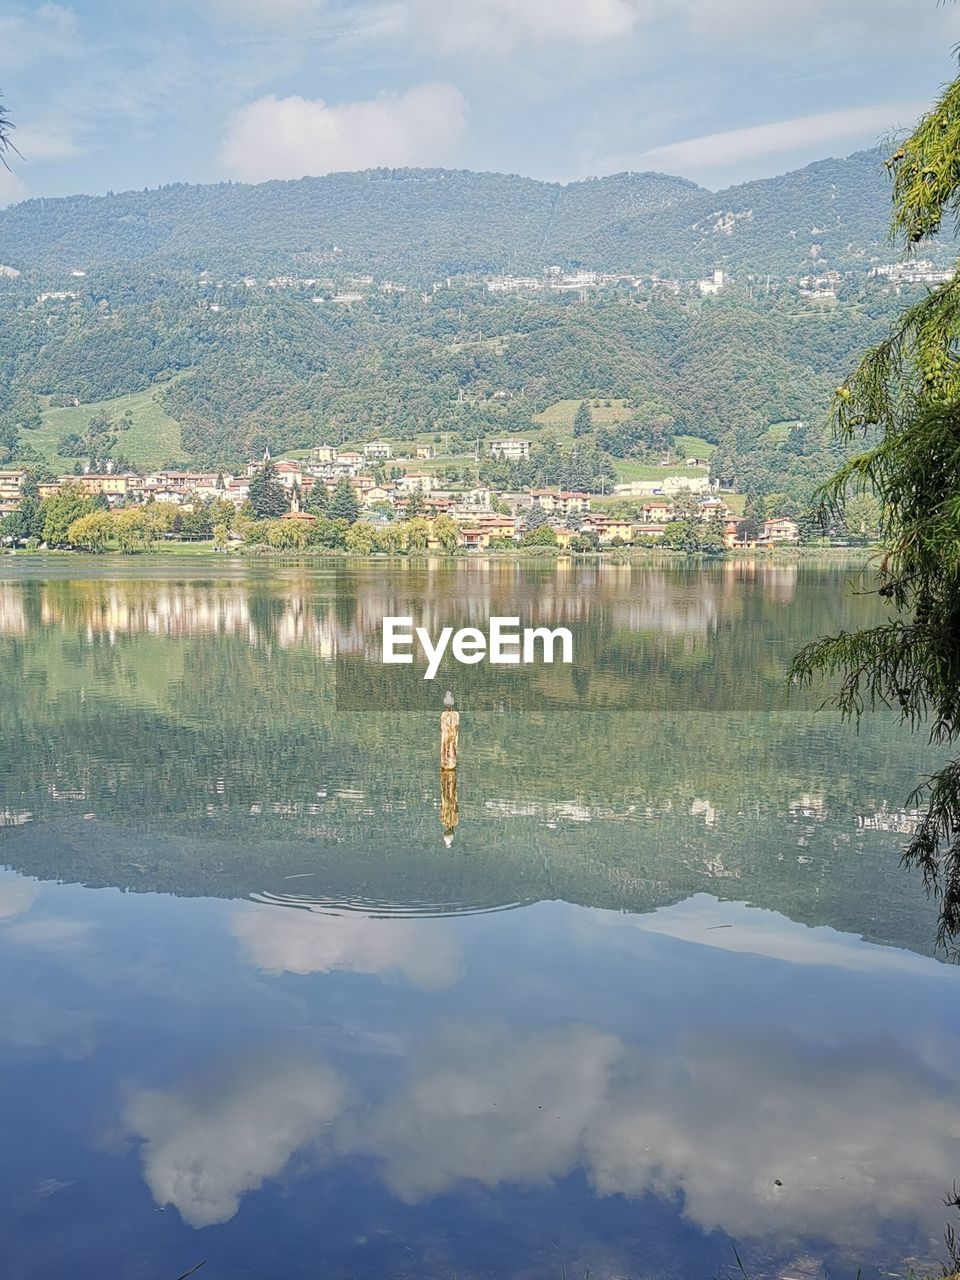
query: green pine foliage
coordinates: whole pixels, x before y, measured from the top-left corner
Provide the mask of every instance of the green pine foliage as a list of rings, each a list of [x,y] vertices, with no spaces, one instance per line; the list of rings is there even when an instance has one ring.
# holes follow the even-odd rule
[[[329,499],[328,510],[329,517],[334,520],[345,520],[349,524],[353,524],[358,519],[359,507],[353,486],[349,480],[344,478],[338,481],[334,490]]]
[[[906,309],[889,336],[871,350],[836,394],[836,437],[841,448],[855,452],[833,475],[821,493],[826,519],[864,520],[863,496],[875,497],[884,551],[876,571],[877,591],[890,607],[889,619],[877,627],[827,637],[805,648],[794,660],[793,677],[804,683],[824,674],[837,680],[834,702],[845,715],[857,719],[867,708],[890,707],[915,728],[924,728],[933,744],[955,744],[960,734],[960,366],[956,357],[960,335],[960,283],[956,278]],[[937,104],[893,156],[893,230],[913,245],[938,232],[944,216],[960,208],[960,79],[948,87]],[[925,804],[924,816],[904,852],[904,863],[921,869],[928,887],[940,900],[939,943],[955,945],[960,934],[960,759],[954,758],[918,789],[913,802]]]
[[[272,462],[268,461],[255,472],[251,479],[249,491],[249,500],[258,519],[266,519],[282,516],[290,507],[284,487],[275,480],[276,470]]]

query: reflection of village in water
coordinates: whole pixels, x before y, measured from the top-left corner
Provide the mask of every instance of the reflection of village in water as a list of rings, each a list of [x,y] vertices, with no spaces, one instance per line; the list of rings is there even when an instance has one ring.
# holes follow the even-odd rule
[[[663,638],[664,644],[717,642],[738,625],[750,598],[760,609],[793,604],[802,574],[798,565],[752,561],[725,562],[710,573],[691,574],[618,563],[536,566],[492,560],[402,562],[385,575],[375,567],[315,573],[282,570],[264,577],[255,570],[233,576],[90,577],[60,580],[0,579],[0,641],[57,632],[92,647],[104,643],[113,647],[140,636],[170,640],[227,636],[245,641],[255,650],[305,651],[325,665],[348,653],[378,664],[382,617],[415,609],[417,621],[434,630],[447,624],[453,610],[461,621],[484,626],[491,615],[515,609],[531,624],[601,623],[608,632]],[[645,822],[682,812],[712,829],[731,817],[750,818],[750,806],[731,807],[705,796],[685,800],[679,810],[675,799],[617,804],[593,803],[584,796],[558,798],[525,796],[487,794],[479,804],[489,818],[529,818],[551,830],[568,824]],[[248,816],[294,820],[308,836],[322,834],[310,821],[344,811],[361,817],[405,812],[413,801],[409,796],[367,796],[363,788],[319,787],[309,798],[256,799],[247,806]],[[899,810],[884,801],[877,809],[850,815],[850,823],[865,831],[911,834],[921,814]],[[783,816],[798,830],[798,845],[828,815],[825,795],[800,793],[788,799]],[[83,805],[91,799],[85,789],[52,781],[46,789],[49,803]],[[10,807],[0,810],[0,828],[20,826],[32,820],[31,811]],[[222,779],[213,781],[206,814],[229,808]],[[460,815],[450,795],[440,805]]]
[[[431,630],[447,624],[452,604],[465,623],[482,625],[522,596],[527,621],[557,625],[586,621],[599,612],[612,627],[674,635],[707,635],[716,631],[725,609],[736,605],[743,583],[758,584],[765,601],[788,604],[795,596],[799,566],[747,561],[725,562],[715,576],[694,579],[627,564],[603,562],[590,566],[552,566],[547,573],[513,561],[434,561],[392,564],[389,578],[375,570],[309,575],[284,572],[269,576],[172,580],[89,578],[31,583],[12,579],[0,580],[0,636],[25,636],[34,625],[68,628],[92,641],[100,636],[111,642],[139,634],[173,637],[212,635],[245,636],[252,645],[304,646],[322,658],[369,652],[371,639],[379,640],[382,618],[418,603],[418,621]],[[353,592],[347,619],[321,606],[342,599],[345,584]]]
[[[0,628],[6,724],[21,745],[0,764],[0,832],[9,860],[23,869],[132,888],[238,896],[279,888],[315,857],[344,896],[368,894],[379,876],[397,907],[430,897],[467,908],[545,897],[642,912],[697,891],[740,892],[772,905],[790,888],[798,917],[837,923],[852,921],[865,859],[876,884],[894,882],[897,901],[917,888],[896,870],[897,850],[919,815],[897,810],[916,782],[901,744],[882,733],[856,739],[816,706],[792,707],[783,671],[795,644],[873,606],[862,597],[844,605],[844,584],[802,566],[740,561],[693,572],[618,564],[541,565],[494,560],[354,566],[313,572],[246,566],[130,577],[93,568],[87,577],[12,577],[0,582]],[[412,612],[429,627],[519,614],[526,624],[576,625],[594,686],[603,685],[606,709],[582,716],[568,673],[562,698],[501,715],[465,701],[460,780],[437,778],[438,721],[443,685],[434,681],[426,713],[394,714],[374,697],[356,712],[339,706],[337,660],[351,654],[365,684],[380,690],[390,678],[377,653],[381,618],[389,612]],[[106,854],[132,825],[155,842],[152,854],[127,858],[122,876],[105,870]],[[44,827],[74,824],[69,869],[42,837]],[[875,932],[921,946],[921,926],[880,923]],[[528,669],[523,688],[547,687],[544,669]],[[855,749],[857,769],[835,766]]]

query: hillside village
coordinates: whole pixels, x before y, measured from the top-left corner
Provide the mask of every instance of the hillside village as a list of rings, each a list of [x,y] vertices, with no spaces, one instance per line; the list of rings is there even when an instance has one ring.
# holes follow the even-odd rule
[[[658,544],[690,552],[796,544],[823,531],[804,527],[795,494],[778,493],[779,459],[762,464],[775,476],[772,501],[747,504],[746,495],[768,486],[740,462],[741,492],[728,448],[719,468],[711,467],[708,441],[681,435],[646,444],[611,455],[602,452],[615,447],[587,430],[608,474],[591,478],[586,467],[548,487],[553,474],[531,481],[529,467],[503,484],[506,470],[480,463],[525,464],[550,435],[538,428],[552,426],[565,438],[572,424],[555,415],[562,400],[521,422],[524,391],[489,376],[480,384],[460,382],[446,404],[487,413],[489,420],[472,419],[479,438],[469,447],[469,428],[448,430],[454,420],[437,415],[431,431],[365,439],[348,423],[328,417],[323,437],[341,442],[291,450],[288,436],[275,459],[268,452],[242,465],[176,449],[126,461],[120,439],[132,413],[108,424],[116,438],[96,455],[92,429],[53,436],[56,414],[83,409],[81,397],[63,392],[41,398],[41,416],[50,438],[36,495],[42,502],[71,484],[112,512],[158,505],[168,516],[164,537],[211,538],[210,511],[227,527],[228,542],[271,542],[279,548],[315,544],[348,547],[345,537],[331,543],[322,526],[336,493],[351,495],[337,517],[361,528],[349,548],[393,550],[406,545],[406,524],[417,519],[416,547],[477,552],[523,544],[578,551]],[[866,273],[815,265],[806,273],[784,277],[734,276],[720,266],[701,278],[548,266],[537,275],[465,273],[422,289],[371,273],[335,273],[333,278],[296,274],[220,278],[205,269],[196,277],[195,315],[232,310],[236,295],[282,294],[355,318],[377,299],[394,295],[398,304],[425,304],[449,291],[501,296],[586,302],[607,290],[626,296],[666,294],[697,310],[702,300],[783,289],[829,313],[849,278],[870,279],[880,294],[939,284],[952,275],[929,260],[873,264]],[[31,486],[35,467],[27,460],[34,437],[26,428],[17,437],[27,453],[7,450],[6,470],[0,471],[0,546],[27,544],[25,529],[11,520]],[[43,287],[28,310],[63,317],[85,294],[87,270],[73,267],[68,288]],[[631,400],[606,398],[578,401],[599,412],[596,425],[610,427],[630,417]],[[266,467],[285,504],[258,511],[251,501],[251,486]],[[769,452],[789,437],[802,438],[806,422],[773,421],[758,443]],[[475,344],[482,364],[485,335],[491,351],[499,351],[503,340],[481,330]],[[317,393],[321,419],[331,396],[323,384]],[[447,350],[457,356],[464,342],[458,330]],[[263,532],[268,520],[280,521],[286,529]],[[396,424],[382,421],[377,429],[395,433]],[[786,468],[798,450],[781,454]],[[2,269],[13,282],[20,274],[13,268]],[[70,458],[81,458],[67,475]]]
[[[813,493],[831,471],[829,401],[863,341],[881,339],[900,292],[935,286],[951,274],[931,258],[896,264],[873,251],[850,263],[823,250],[820,218],[810,221],[811,247],[803,266],[737,263],[724,251],[696,264],[623,265],[605,249],[590,258],[502,255],[479,270],[456,256],[428,275],[328,247],[270,257],[204,251],[166,277],[151,266],[108,266],[84,243],[58,262],[29,263],[4,251],[0,304],[18,355],[0,412],[0,469],[28,471],[49,485],[82,472],[111,474],[99,484],[114,508],[153,500],[185,512],[221,500],[242,513],[249,471],[269,444],[293,517],[322,516],[313,487],[349,479],[365,525],[383,529],[407,519],[411,492],[414,516],[450,514],[464,546],[487,546],[483,516],[514,517],[516,539],[546,516],[559,546],[674,539],[677,495],[722,499],[726,545],[819,536],[808,519]],[[583,431],[572,420],[584,396],[591,400],[591,420]],[[587,493],[590,507],[567,509],[566,493]]]
[[[691,278],[660,272],[632,273],[612,270],[568,269],[553,263],[534,275],[460,273],[434,282],[424,291],[389,278],[380,280],[372,274],[335,273],[328,278],[287,274],[263,278],[247,275],[237,280],[216,277],[206,269],[197,276],[201,308],[219,311],[225,302],[225,291],[277,290],[306,292],[314,304],[332,303],[348,307],[380,295],[425,302],[444,289],[482,287],[488,294],[557,297],[569,295],[583,300],[603,292],[624,289],[637,294],[667,293],[676,297],[716,297],[734,283],[729,271],[719,266],[703,277]],[[864,272],[825,267],[778,277],[747,274],[740,279],[741,285],[795,289],[807,300],[835,300],[844,281],[863,279]],[[906,286],[936,286],[952,278],[953,270],[941,268],[926,258],[903,262],[875,263],[869,268],[868,279],[899,292]],[[36,296],[38,306],[51,301],[75,301],[80,296],[75,289],[43,291]],[[87,272],[75,268],[70,275],[82,279]]]
[[[156,470],[143,475],[115,470],[68,475],[36,484],[36,498],[42,502],[72,491],[96,500],[100,511],[127,511],[150,507],[168,510],[167,534],[173,537],[184,528],[186,515],[214,505],[234,541],[260,541],[249,529],[261,517],[271,517],[290,531],[279,543],[307,545],[313,527],[335,512],[338,494],[353,497],[344,510],[347,524],[365,526],[375,538],[376,532],[418,521],[425,549],[479,552],[523,543],[583,551],[622,546],[666,544],[690,550],[797,544],[801,526],[789,517],[772,517],[758,523],[735,511],[736,497],[710,478],[706,459],[687,457],[683,474],[672,474],[669,462],[661,478],[635,480],[614,486],[612,495],[550,488],[498,490],[481,483],[452,486],[426,464],[432,460],[433,445],[398,445],[378,438],[356,449],[317,445],[303,458],[271,458],[269,450],[237,475],[208,471]],[[0,471],[0,536],[8,546],[27,541],[3,525],[20,510],[31,485],[31,473],[25,467]],[[489,457],[520,461],[530,455],[530,439],[505,438],[486,442]],[[258,478],[280,496],[268,513],[257,510],[251,494]],[[701,527],[697,548],[690,544],[690,525]],[[409,451],[395,457],[396,448]]]

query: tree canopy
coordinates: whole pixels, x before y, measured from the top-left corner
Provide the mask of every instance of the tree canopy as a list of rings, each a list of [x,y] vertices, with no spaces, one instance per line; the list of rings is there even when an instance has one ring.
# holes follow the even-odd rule
[[[800,651],[793,664],[793,677],[804,683],[821,674],[840,679],[832,699],[847,717],[858,718],[866,708],[889,707],[914,727],[925,727],[932,744],[955,744],[960,730],[960,277],[955,277],[906,309],[887,338],[869,351],[835,396],[835,435],[842,447],[859,446],[851,458],[836,470],[820,494],[825,515],[852,521],[860,517],[862,495],[876,495],[884,552],[876,568],[876,590],[891,612],[880,625],[822,639]],[[960,210],[960,79],[953,82],[888,161],[893,177],[893,231],[910,248],[939,233],[944,217]],[[954,758],[920,786],[913,800],[926,803],[923,818],[903,854],[904,863],[921,869],[928,889],[940,899],[939,943],[953,946],[960,935],[960,758]]]

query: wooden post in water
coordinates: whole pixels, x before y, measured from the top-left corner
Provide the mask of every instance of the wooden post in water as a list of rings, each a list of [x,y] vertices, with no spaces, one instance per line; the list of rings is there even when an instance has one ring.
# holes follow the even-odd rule
[[[459,811],[457,777],[459,713],[454,707],[454,697],[450,690],[444,696],[444,708],[441,714],[440,766],[441,786],[441,810],[440,814],[444,843],[448,848],[452,845],[454,829],[459,821]]]
[[[454,700],[452,692],[448,691],[444,698],[444,709],[441,715],[440,767],[444,770],[457,768],[458,749],[459,712],[454,709]]]

